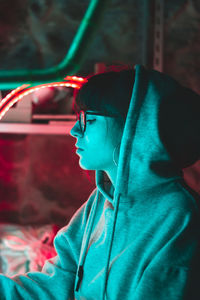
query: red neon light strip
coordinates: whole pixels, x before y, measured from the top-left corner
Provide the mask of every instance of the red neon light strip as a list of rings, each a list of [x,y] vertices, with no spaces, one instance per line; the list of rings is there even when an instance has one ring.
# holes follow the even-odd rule
[[[71,87],[77,89],[78,89],[83,85],[80,83],[83,83],[87,81],[86,79],[80,77],[74,76],[67,76],[66,79],[72,81],[70,82],[57,82],[44,84],[27,89],[23,91],[21,91],[29,86],[29,84],[26,84],[21,86],[14,90],[1,100],[0,105],[0,120],[4,116],[7,111],[17,102],[22,100],[22,98],[35,91],[43,88],[52,87]]]
[[[11,92],[5,97],[1,100],[0,104],[0,108],[10,99],[20,91],[29,86],[31,84],[25,84],[21,86]]]
[[[74,76],[67,76],[63,79],[71,81],[77,81],[83,83],[89,81],[85,78]]]

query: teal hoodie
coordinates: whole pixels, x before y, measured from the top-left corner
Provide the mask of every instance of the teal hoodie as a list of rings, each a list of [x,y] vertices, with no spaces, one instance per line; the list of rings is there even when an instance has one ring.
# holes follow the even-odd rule
[[[199,196],[186,185],[183,179],[182,168],[190,165],[200,158],[200,97],[192,91],[184,87],[168,76],[153,70],[149,70],[140,65],[135,65],[135,81],[122,137],[117,172],[116,184],[113,197],[108,192],[112,184],[104,171],[96,171],[96,187],[87,200],[74,215],[68,225],[60,230],[55,237],[54,244],[57,254],[54,258],[47,260],[41,272],[29,272],[23,275],[17,275],[10,278],[0,274],[0,299],[13,300],[23,299],[66,300],[187,300],[200,300],[200,258],[199,247],[200,235]]]

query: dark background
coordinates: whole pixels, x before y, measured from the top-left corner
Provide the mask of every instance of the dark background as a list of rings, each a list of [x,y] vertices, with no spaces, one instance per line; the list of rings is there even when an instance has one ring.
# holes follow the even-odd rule
[[[81,204],[86,201],[95,186],[93,171],[87,172],[80,168],[74,146],[75,139],[67,135],[60,136],[7,134],[0,133],[0,223],[31,224],[56,224],[60,227],[67,224],[72,215]],[[52,67],[62,61],[68,50],[89,2],[85,0],[25,0],[0,0],[0,70],[32,69]],[[138,63],[153,67],[153,39],[155,15],[155,2],[143,0],[114,0],[109,3],[99,26],[91,43],[82,65],[77,74],[83,76],[93,73],[96,63],[103,62],[106,66],[117,65],[133,65]],[[163,71],[172,76],[185,85],[200,93],[200,2],[196,0],[175,0],[173,1],[165,1],[164,14]],[[198,162],[185,172],[185,178],[192,187],[200,192],[200,163]],[[36,107],[34,109],[45,113],[59,111],[55,103]]]

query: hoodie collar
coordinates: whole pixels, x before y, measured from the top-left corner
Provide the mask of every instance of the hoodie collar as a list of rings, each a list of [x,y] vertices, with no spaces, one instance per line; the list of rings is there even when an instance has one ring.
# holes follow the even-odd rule
[[[95,175],[96,185],[99,190],[106,199],[112,203],[113,201],[113,197],[110,193],[110,189],[114,189],[113,185],[106,173],[105,171],[99,170],[95,172]]]

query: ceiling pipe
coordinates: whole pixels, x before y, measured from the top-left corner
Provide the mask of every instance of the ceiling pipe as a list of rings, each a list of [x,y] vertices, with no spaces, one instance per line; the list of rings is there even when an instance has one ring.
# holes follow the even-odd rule
[[[0,90],[5,90],[14,89],[23,84],[30,84],[31,86],[35,86],[40,84],[53,82],[58,81],[62,81],[66,75],[72,75],[79,71],[82,64],[88,48],[94,34],[100,22],[103,15],[104,11],[110,0],[91,0],[87,10],[80,25],[72,43],[65,58],[56,66],[44,69],[26,70],[0,70]]]

